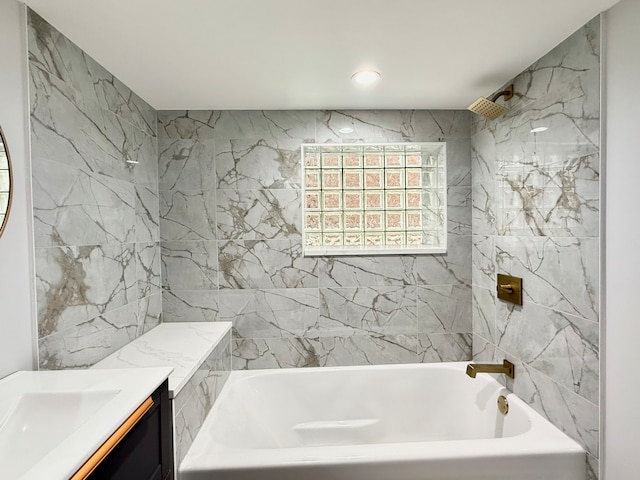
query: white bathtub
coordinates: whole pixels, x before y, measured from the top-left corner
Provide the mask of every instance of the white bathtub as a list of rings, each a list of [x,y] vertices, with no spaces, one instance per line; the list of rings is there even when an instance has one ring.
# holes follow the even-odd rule
[[[482,480],[585,480],[585,455],[583,449],[488,375],[480,374],[473,380],[465,374],[466,362],[391,366],[320,368],[233,372],[180,467],[180,480]],[[506,417],[497,410],[497,399],[501,394],[507,397],[510,409]]]

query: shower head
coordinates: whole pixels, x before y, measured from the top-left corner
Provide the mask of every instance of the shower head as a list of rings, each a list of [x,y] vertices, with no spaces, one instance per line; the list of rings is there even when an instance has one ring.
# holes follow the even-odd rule
[[[491,100],[481,97],[468,107],[469,110],[477,114],[481,115],[490,120],[494,120],[505,114],[509,110],[504,106],[494,102],[503,95],[507,101],[512,98],[514,94],[514,88],[511,84],[507,89],[496,94]]]

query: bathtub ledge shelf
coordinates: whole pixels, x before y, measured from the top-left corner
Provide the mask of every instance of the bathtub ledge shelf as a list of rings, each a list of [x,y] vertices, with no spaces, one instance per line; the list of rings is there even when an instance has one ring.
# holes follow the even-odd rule
[[[97,369],[166,367],[172,367],[173,371],[169,376],[169,396],[172,400],[174,425],[175,466],[179,465],[197,434],[214,402],[219,394],[231,371],[231,322],[181,322],[179,323],[163,323],[138,338],[92,367]]]

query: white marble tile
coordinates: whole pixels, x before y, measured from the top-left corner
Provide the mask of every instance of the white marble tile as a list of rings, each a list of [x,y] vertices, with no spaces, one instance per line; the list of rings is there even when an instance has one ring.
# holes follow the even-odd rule
[[[256,290],[234,289],[223,290],[219,293],[220,311],[218,317],[220,321],[228,321],[233,323],[234,333],[234,338],[250,338],[295,337],[303,336],[308,329],[316,324],[318,316],[318,289],[295,288],[290,289]]]
[[[599,462],[597,458],[591,455],[587,454],[587,480],[597,480],[599,477]]]
[[[512,111],[501,121],[491,126],[496,142],[496,157],[499,165],[503,163],[514,163],[529,164],[540,163],[545,164],[599,152],[599,131],[600,119],[596,117],[584,116],[584,99],[569,100],[572,94],[570,85],[566,90],[549,96],[553,103],[549,105],[543,104],[539,101],[531,104],[525,110],[518,112]],[[547,127],[547,131],[536,133],[530,131],[539,126]]]
[[[127,166],[123,156],[125,151],[135,154],[135,146],[126,140],[133,135],[134,127],[129,124],[119,123],[119,117],[101,109],[96,104],[83,105],[73,96],[78,95],[72,88],[38,69],[30,68],[31,91],[31,140],[32,158],[54,160],[77,169],[129,181],[133,179],[133,171]]]
[[[29,60],[37,68],[47,72],[70,85],[80,93],[86,103],[94,103],[118,115],[149,135],[155,135],[155,111],[132,91],[73,43],[44,20],[32,10],[28,10],[28,36]]]
[[[162,190],[178,190],[187,191],[210,190],[214,189],[216,184],[215,175],[215,142],[211,140],[175,139],[162,138],[158,141],[159,185]]]
[[[136,219],[135,228],[135,237],[137,242],[156,242],[160,240],[159,197],[157,188],[152,188],[135,185],[135,215]]]
[[[538,370],[557,382],[595,404],[599,404],[599,327],[598,323],[555,311],[529,303],[522,307],[512,306],[498,300],[497,331],[498,347],[507,353],[518,357],[529,366]]]
[[[195,391],[195,395],[201,398],[203,403],[205,406],[205,415],[201,423],[198,427],[198,431],[206,417],[206,416],[211,409],[230,374],[230,370],[217,370],[213,364],[209,365],[204,364],[201,368],[201,380],[196,387]]]
[[[416,313],[416,287],[410,286],[373,286],[375,287],[320,288],[320,308],[317,323],[307,331],[307,337],[332,337],[336,336],[372,334],[397,335],[413,335],[417,334]]]
[[[447,211],[448,233],[451,235],[471,235],[472,229],[472,191],[471,187],[462,186],[464,187],[449,187],[447,193]]]
[[[582,445],[589,454],[596,456],[598,455],[599,410],[598,406],[560,385],[535,369],[502,353],[498,353],[498,358],[509,358],[515,365],[516,376],[515,380],[508,379],[507,387],[546,418],[572,438]]]
[[[365,306],[356,301],[356,297],[359,292],[368,292],[372,287],[343,287],[339,288],[335,287],[329,288],[321,287],[319,290],[319,309],[316,321],[308,330],[308,336],[320,337],[327,336],[346,336],[358,334],[362,334],[362,319],[357,315],[365,313],[373,307],[370,302]],[[393,288],[400,289],[404,287],[376,287],[379,288]]]
[[[91,319],[135,301],[138,297],[134,249],[133,245],[114,245],[76,247],[57,247],[45,249],[36,249],[36,286],[39,336],[44,337],[69,328],[81,325]]]
[[[232,139],[216,146],[216,172],[218,188],[244,190],[266,189],[301,188],[301,139],[246,139],[238,140]]]
[[[339,128],[348,127],[353,128],[352,138],[386,138],[390,141],[436,141],[440,139],[458,137],[468,137],[470,117],[469,112],[465,111],[391,110],[349,110],[345,111],[328,111],[320,112],[318,119],[316,138],[321,142],[326,139],[341,138]]]
[[[337,366],[370,365],[412,363],[416,362],[417,340],[415,335],[377,335],[373,334],[366,336],[361,335],[344,337],[324,337],[308,340],[311,348],[318,358],[320,366]]]
[[[478,335],[474,334],[472,338],[472,361],[480,363],[492,363],[497,362],[496,357],[496,350],[494,345]]]
[[[195,376],[192,376],[183,387],[179,393],[174,397],[172,401],[173,405],[174,419],[180,415],[182,410],[185,406],[189,405],[193,398],[197,383]],[[201,380],[200,376],[197,380]]]
[[[194,291],[174,290],[169,291],[165,289],[162,293],[162,313],[164,322],[213,322],[217,320],[218,316],[218,290],[198,290]]]
[[[215,192],[210,191],[184,191],[174,190],[170,191],[160,190],[160,230],[162,240],[167,241],[190,240],[216,240]]]
[[[471,144],[469,136],[464,136],[460,138],[450,138],[446,139],[446,157],[447,179],[447,185],[450,187],[472,186]]]
[[[578,97],[584,108],[583,112],[586,117],[597,115],[599,111],[599,91],[600,47],[600,20],[597,16],[581,28],[517,77],[514,83],[516,90],[519,94],[512,103],[514,108],[520,109],[529,108],[530,103],[544,101],[551,105],[557,100],[557,93],[565,93],[565,101]],[[576,80],[580,80],[583,86],[582,91],[576,92],[574,97],[566,96],[565,90],[568,85],[572,85]]]
[[[35,159],[33,165],[33,199],[34,231],[36,247],[42,247],[66,245],[88,245],[106,243],[133,241],[135,233],[135,187],[130,183],[100,175],[90,173],[55,162]]]
[[[473,333],[481,337],[487,341],[492,342],[496,342],[496,299],[494,291],[474,286],[473,291],[472,311]]]
[[[185,457],[197,434],[201,425],[206,417],[206,408],[203,397],[192,395],[185,406],[178,412],[174,414],[175,418],[174,428],[175,434],[175,456],[177,464],[176,468]]]
[[[214,127],[219,114],[210,110],[170,110],[168,111],[158,111],[158,139],[187,139],[204,141],[214,138]]]
[[[318,262],[316,258],[303,256],[301,243],[285,240],[257,240],[255,241],[219,241],[219,288],[237,288],[260,289],[283,288],[318,288]]]
[[[471,212],[472,230],[474,235],[497,235],[497,222],[498,216],[496,202],[496,183],[492,179],[485,182],[474,185],[472,189],[472,205]]]
[[[161,290],[161,251],[159,243],[139,243],[135,244],[136,266],[135,264],[138,287],[138,298],[143,298],[150,295],[159,294]]]
[[[376,256],[366,257],[362,256],[344,257],[321,257],[319,261],[319,281],[321,287],[344,287],[367,286],[390,286],[395,285],[400,286],[414,283],[413,268],[415,257],[408,255],[401,256]]]
[[[472,238],[472,259],[473,263],[472,274],[472,282],[474,287],[480,287],[491,291],[495,290],[496,278],[495,241],[495,237],[474,235]]]
[[[39,351],[39,368],[46,370],[68,369],[89,367],[116,351],[136,338],[138,327],[138,302],[136,301],[121,308],[113,310],[65,330],[58,331],[52,335],[40,336],[38,343]]]
[[[468,333],[428,333],[428,334],[418,334],[418,362],[424,363],[470,361],[472,357],[472,335]]]
[[[131,138],[127,140],[127,145],[128,149],[123,153],[124,159],[138,162],[134,164],[127,164],[129,169],[133,171],[133,180],[135,184],[149,187],[157,191],[159,174],[157,140],[155,136],[151,136],[144,133],[134,127],[128,127],[128,134]]]
[[[513,109],[501,120],[489,126],[494,134],[498,162],[529,164],[540,163],[544,164],[599,152],[599,137],[600,121],[598,108],[599,82],[599,66],[592,72],[592,79],[585,85],[579,76],[563,85],[561,89],[547,93],[545,97],[529,103],[521,110]],[[546,131],[534,134],[531,130],[539,126],[548,127]],[[596,108],[592,109],[589,105],[595,98]]]
[[[177,241],[175,242],[162,242],[162,258],[163,288],[171,290],[200,290],[217,289],[218,283],[218,254],[217,241]]]
[[[233,338],[233,370],[303,367],[316,367],[320,365],[315,353],[309,346],[307,339],[301,338],[273,338],[260,339]]]
[[[300,110],[292,111],[280,111],[276,110],[264,111],[257,110],[249,111],[228,110],[228,111],[216,111],[215,130],[216,139],[283,139],[287,138],[294,139],[311,139],[315,138],[317,112]]]
[[[578,157],[571,157],[564,159],[556,159],[546,163],[522,164],[505,164],[499,167],[497,177],[496,198],[497,230],[502,235],[513,235],[597,237],[599,233],[599,163],[599,155],[595,153]]]
[[[78,49],[73,49],[72,43],[67,38],[54,28],[30,8],[27,12],[28,30],[29,61],[35,64],[39,68],[55,75],[62,80],[70,81],[71,74],[63,52],[76,54],[80,53]]]
[[[593,321],[598,321],[599,303],[599,239],[584,239],[553,237],[497,237],[496,245],[497,271],[523,278],[523,302],[531,302]]]
[[[417,342],[415,336],[358,335],[343,337],[244,339],[234,339],[233,362],[233,370],[246,369],[331,366],[409,363],[416,363],[416,349]]]
[[[152,136],[156,136],[157,130],[157,114],[155,109],[148,104],[134,92],[133,92],[117,78],[113,77],[113,83],[114,89],[118,91],[118,96],[115,108],[109,108],[113,111],[128,120],[135,126],[136,126],[144,133]],[[123,104],[123,99],[126,104]]]
[[[468,333],[472,331],[472,292],[470,285],[434,285],[430,286],[417,286],[417,321],[418,333]]]
[[[471,284],[471,278],[472,252],[471,248],[472,240],[472,236],[453,235],[449,235],[447,243],[447,254],[421,255],[416,256],[413,265],[413,273],[416,285],[424,285]]]
[[[141,299],[139,300],[138,313],[138,327],[136,337],[146,333],[160,324],[162,319],[162,297],[161,292]]]
[[[479,185],[487,182],[491,182],[495,180],[497,161],[496,143],[495,138],[491,129],[486,128],[473,133],[472,131],[471,142],[471,158],[472,180],[473,185]]]
[[[145,134],[122,118],[107,110],[102,110],[102,122],[99,126],[102,138],[95,136],[95,132],[91,132],[91,136],[81,137],[74,141],[74,146],[87,141],[96,143],[92,150],[87,150],[91,155],[90,160],[96,164],[100,173],[130,181],[132,180],[141,185],[157,185],[157,147],[155,138]],[[117,150],[117,156],[113,158],[105,157],[98,148],[102,148],[105,144]],[[65,117],[65,112],[59,112],[60,116]],[[138,162],[133,164],[127,162]]]
[[[321,257],[320,262],[320,285],[329,287],[340,286],[373,286],[419,284],[436,285],[464,283],[471,284],[471,259],[470,250],[471,236],[449,236],[448,254],[356,257]]]
[[[260,240],[265,239],[296,239],[301,241],[302,233],[301,194],[299,190],[218,190],[216,197],[217,207],[218,239]]]
[[[311,111],[231,111],[182,110],[178,111],[161,111],[158,115],[158,129],[160,137],[179,139],[198,139],[202,140],[208,138],[231,139],[262,138],[266,139],[279,138],[291,138],[312,139],[315,135],[315,123],[316,113]]]

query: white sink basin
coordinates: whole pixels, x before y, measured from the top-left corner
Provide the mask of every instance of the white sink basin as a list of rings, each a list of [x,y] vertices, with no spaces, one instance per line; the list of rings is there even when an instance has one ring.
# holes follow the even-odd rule
[[[18,372],[0,380],[0,480],[68,480],[114,432],[152,393],[170,374],[171,368],[142,369]]]
[[[0,463],[4,474],[9,478],[18,478],[42,457],[75,431],[102,407],[120,392],[116,390],[109,391],[43,392],[30,392],[5,400],[0,407]]]

